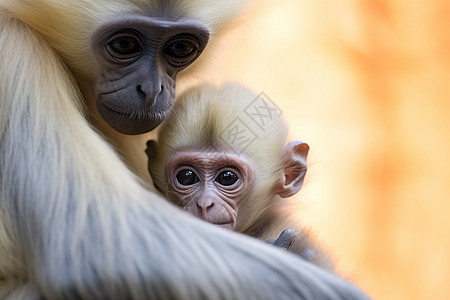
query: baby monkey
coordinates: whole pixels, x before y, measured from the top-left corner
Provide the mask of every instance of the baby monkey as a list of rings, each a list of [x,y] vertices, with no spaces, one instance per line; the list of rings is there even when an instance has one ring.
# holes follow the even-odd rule
[[[281,115],[280,109],[263,94],[257,95],[239,84],[229,83],[219,88],[209,85],[192,88],[178,98],[170,114],[162,125],[158,134],[158,141],[151,140],[147,144],[146,153],[152,163],[148,165],[155,187],[165,195],[170,201],[203,220],[235,231],[249,235],[287,249],[322,267],[333,269],[328,258],[312,239],[310,233],[298,225],[289,209],[287,198],[297,193],[302,186],[307,169],[306,162],[309,147],[306,143],[298,141],[287,143],[288,127]]]

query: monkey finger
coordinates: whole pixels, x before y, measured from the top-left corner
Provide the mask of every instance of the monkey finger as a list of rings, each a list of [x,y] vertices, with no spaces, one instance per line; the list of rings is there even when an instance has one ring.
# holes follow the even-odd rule
[[[295,230],[289,228],[282,231],[279,236],[273,243],[274,246],[280,247],[285,249],[289,249],[292,245],[296,238],[297,234],[295,231]]]

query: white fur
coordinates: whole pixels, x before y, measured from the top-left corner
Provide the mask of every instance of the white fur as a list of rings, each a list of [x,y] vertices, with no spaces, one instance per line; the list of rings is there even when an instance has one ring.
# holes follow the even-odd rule
[[[84,117],[80,103],[82,97],[67,66],[76,71],[91,61],[76,61],[83,48],[88,48],[88,44],[80,44],[72,50],[65,48],[72,42],[87,42],[86,31],[91,21],[101,22],[103,15],[131,8],[144,1],[92,1],[33,0],[29,1],[3,1],[3,6],[11,5],[14,17],[0,8],[0,282],[0,299],[167,299],[364,299],[364,295],[347,282],[283,252],[257,242],[211,226],[184,214],[153,193],[145,189],[119,158],[115,152],[91,127]],[[71,23],[76,21],[82,32],[71,31]],[[27,21],[28,26],[15,18],[19,15]],[[65,32],[69,44],[53,35],[62,37]],[[21,6],[31,2],[34,7]],[[43,24],[37,25],[40,17]]]

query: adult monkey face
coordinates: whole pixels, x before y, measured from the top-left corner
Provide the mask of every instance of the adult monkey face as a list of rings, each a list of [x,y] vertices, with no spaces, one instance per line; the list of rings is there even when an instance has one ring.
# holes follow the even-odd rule
[[[157,127],[165,118],[174,103],[176,80],[177,74],[196,60],[204,49],[209,39],[209,31],[203,26],[193,21],[185,20],[168,20],[138,15],[125,17],[113,22],[107,23],[96,31],[94,35],[94,51],[101,67],[101,71],[96,86],[96,106],[101,117],[113,128],[117,131],[124,134],[142,134],[150,131]]]

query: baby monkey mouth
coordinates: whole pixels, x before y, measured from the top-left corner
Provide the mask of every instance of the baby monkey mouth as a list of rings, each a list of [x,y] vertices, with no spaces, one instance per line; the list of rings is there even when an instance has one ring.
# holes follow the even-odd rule
[[[218,221],[211,221],[209,222],[215,225],[220,226],[220,227],[228,229],[233,230],[235,226],[232,220],[222,220]]]
[[[218,225],[230,225],[232,223],[231,220],[226,220],[228,221],[220,221],[212,222],[213,224]]]

